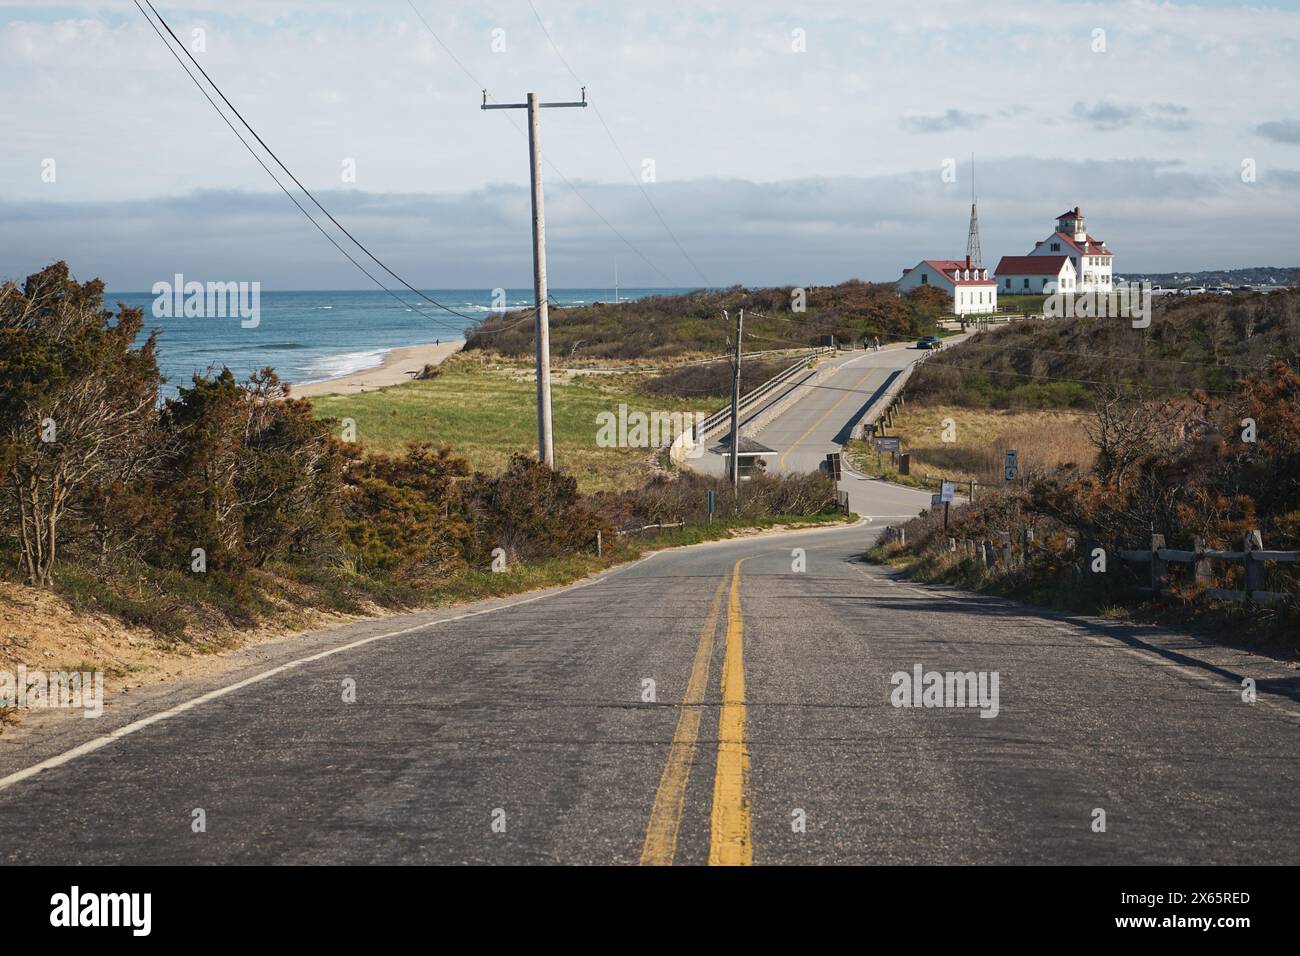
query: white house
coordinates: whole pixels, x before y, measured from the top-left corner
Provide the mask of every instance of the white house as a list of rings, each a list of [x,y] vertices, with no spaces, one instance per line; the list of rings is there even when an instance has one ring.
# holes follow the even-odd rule
[[[1085,220],[1078,206],[1058,216],[1056,230],[1050,237],[1037,243],[1030,255],[1054,257],[1064,255],[1071,259],[1076,273],[1076,292],[1108,292],[1112,290],[1113,260],[1112,254],[1103,241],[1090,236],[1087,232]]]
[[[1004,256],[994,271],[999,290],[1003,295],[1075,292],[1077,276],[1071,257],[1067,255],[1045,256]]]
[[[997,283],[989,274],[987,269],[973,266],[968,258],[964,260],[923,260],[915,267],[905,270],[895,285],[902,293],[921,286],[934,286],[949,295],[953,314],[991,313],[997,310]]]

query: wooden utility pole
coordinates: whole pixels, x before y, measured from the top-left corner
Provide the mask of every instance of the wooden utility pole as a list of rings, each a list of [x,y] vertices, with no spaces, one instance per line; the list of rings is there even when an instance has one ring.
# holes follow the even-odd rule
[[[535,302],[535,324],[539,459],[549,468],[555,468],[552,430],[548,295],[545,249],[545,225],[539,133],[539,109],[546,108],[587,107],[584,86],[581,101],[571,102],[539,103],[536,93],[528,93],[526,103],[506,104],[488,104],[485,89],[481,109],[527,109],[530,159]]]
[[[739,426],[740,376],[742,352],[743,308],[738,313],[735,329],[735,348],[733,362],[733,376],[731,410],[731,443],[730,477],[734,489],[738,490],[739,474]],[[725,309],[723,313],[725,319],[728,314]]]

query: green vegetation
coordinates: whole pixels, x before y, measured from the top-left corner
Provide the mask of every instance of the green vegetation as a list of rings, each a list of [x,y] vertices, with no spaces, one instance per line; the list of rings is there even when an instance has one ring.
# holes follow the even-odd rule
[[[396,453],[412,440],[451,444],[477,471],[503,468],[512,453],[536,448],[536,386],[530,365],[481,361],[477,355],[447,362],[436,377],[355,395],[325,396],[310,400],[318,415],[339,422],[350,418],[355,424],[355,440],[368,451]],[[556,376],[552,390],[553,435],[557,459],[585,493],[635,487],[647,476],[647,448],[597,447],[597,415],[603,412],[617,413],[620,402],[634,409],[674,412],[715,411],[719,400],[705,395],[653,395],[642,389],[646,374],[611,375],[599,374]]]
[[[1291,657],[1300,653],[1300,598],[1264,608],[1244,608],[1207,600],[1185,565],[1173,566],[1171,586],[1153,602],[1148,589],[1150,566],[1123,563],[1119,551],[1150,547],[1152,533],[1164,535],[1167,547],[1190,551],[1198,540],[1211,549],[1239,550],[1246,532],[1258,529],[1269,550],[1300,550],[1300,374],[1280,361],[1264,374],[1242,379],[1230,395],[1167,399],[1109,384],[1095,389],[1091,410],[1057,450],[1051,440],[1063,431],[1034,419],[1051,413],[1013,413],[1010,420],[1023,419],[1015,435],[984,439],[985,447],[948,452],[947,464],[992,469],[1002,443],[1031,450],[1021,457],[1022,482],[984,492],[972,503],[953,508],[947,530],[938,511],[905,524],[906,544],[884,541],[868,557],[904,567],[909,575],[1094,613],[1125,606],[1144,619],[1211,626],[1238,639],[1270,642]],[[1000,541],[1005,534],[1014,545],[1015,560],[988,568],[963,549],[950,551],[947,539]],[[1293,564],[1269,565],[1264,590],[1300,595],[1300,569]],[[1241,590],[1240,564],[1212,562],[1213,586]],[[961,437],[963,425],[980,434],[979,415],[959,408],[950,414]],[[1092,573],[1089,568],[1098,547],[1109,557],[1106,573]],[[917,418],[944,411],[923,407]],[[1020,545],[1027,530],[1034,536],[1029,546]],[[1081,428],[1088,447],[1085,457],[1079,435]],[[921,446],[941,459],[945,452]]]
[[[699,291],[682,295],[649,297],[616,305],[599,303],[581,308],[552,310],[550,331],[553,353],[571,364],[592,359],[654,359],[727,354],[734,330],[722,319],[722,311],[746,310],[745,329],[753,349],[818,346],[825,335],[840,342],[861,341],[864,336],[879,336],[882,341],[899,341],[937,332],[937,322],[945,317],[948,301],[942,293],[926,287],[901,296],[892,283],[872,284],[853,281],[830,287],[811,287],[804,290],[803,311],[795,311],[800,297],[792,287],[752,290]],[[521,313],[513,312],[488,319],[467,337],[466,351],[490,351],[509,356],[532,356],[534,349],[533,323],[521,320]]]
[[[724,361],[687,364],[659,375],[647,382],[643,388],[646,393],[660,398],[708,400],[715,406],[722,400],[729,400],[732,388],[732,363]],[[796,360],[798,352],[778,356],[764,355],[745,358],[742,369],[742,389],[746,392],[790,367]]]
[[[1047,296],[1043,294],[1012,294],[999,292],[998,299],[999,311],[1009,311],[1025,315],[1043,315],[1044,305]]]
[[[725,481],[692,476],[634,483],[632,466],[648,451],[594,450],[598,412],[614,412],[619,401],[663,408],[661,395],[642,401],[643,371],[558,382],[555,419],[560,462],[569,454],[598,494],[583,494],[573,472],[549,470],[520,450],[533,448],[534,385],[517,365],[461,363],[424,380],[346,399],[321,400],[330,414],[355,419],[357,443],[306,401],[294,399],[269,367],[238,383],[228,370],[199,377],[162,402],[153,338],[134,344],[144,319],[140,309],[104,310],[100,282],[77,283],[59,262],[17,284],[0,284],[0,573],[61,594],[75,607],[103,611],[151,629],[165,639],[218,648],[236,639],[229,633],[268,621],[292,624],[309,608],[352,612],[445,603],[561,583],[635,555],[646,544],[618,531],[681,518],[694,525],[665,537],[666,541],[726,536],[731,528],[792,520],[837,520],[834,484],[826,477],[756,478],[735,495]],[[711,489],[717,496],[716,524],[708,528],[704,500]],[[473,450],[474,464],[446,442],[452,438]]]
[[[1156,395],[1183,396],[1200,388],[1214,394],[1229,394],[1240,377],[1268,369],[1274,361],[1293,361],[1300,352],[1300,290],[1263,295],[1174,297],[1155,300],[1150,328],[1136,330],[1126,318],[1072,318],[1052,321],[1026,320],[979,334],[932,357],[907,386],[909,398],[976,408],[1087,408],[1098,385],[1133,386]]]

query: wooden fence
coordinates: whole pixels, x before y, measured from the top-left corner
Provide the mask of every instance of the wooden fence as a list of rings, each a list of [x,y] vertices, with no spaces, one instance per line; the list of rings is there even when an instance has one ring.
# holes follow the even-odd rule
[[[1157,595],[1167,588],[1169,563],[1192,564],[1195,585],[1208,597],[1213,599],[1260,604],[1274,604],[1290,600],[1296,596],[1290,592],[1267,591],[1263,588],[1267,562],[1291,563],[1300,562],[1300,551],[1277,551],[1264,549],[1259,530],[1251,530],[1244,535],[1242,551],[1226,551],[1206,548],[1200,539],[1195,539],[1192,551],[1165,548],[1165,535],[1153,534],[1150,549],[1120,550],[1122,560],[1151,564],[1150,590]],[[1214,561],[1240,562],[1243,567],[1243,589],[1237,590],[1212,587]]]
[[[1245,534],[1241,551],[1229,551],[1207,548],[1201,539],[1195,539],[1192,550],[1168,549],[1163,534],[1153,534],[1150,547],[1146,549],[1122,549],[1117,553],[1122,561],[1150,564],[1150,585],[1139,588],[1158,596],[1170,587],[1169,564],[1192,565],[1192,581],[1200,594],[1210,599],[1268,605],[1297,600],[1300,596],[1294,592],[1265,590],[1266,567],[1269,562],[1284,563],[1300,563],[1300,551],[1268,550],[1264,548],[1260,531],[1253,530]],[[1024,529],[1019,536],[1019,547],[1014,547],[1012,532],[997,532],[997,539],[970,539],[947,537],[947,551],[975,557],[987,568],[1001,567],[1008,570],[1023,565],[1034,543],[1033,529]],[[1240,562],[1243,568],[1241,589],[1213,587],[1215,561]],[[905,528],[889,526],[882,532],[881,541],[906,544]],[[1083,543],[1081,557],[1085,569],[1090,568],[1093,559],[1091,543]],[[1068,537],[1066,551],[1076,551],[1076,540]]]

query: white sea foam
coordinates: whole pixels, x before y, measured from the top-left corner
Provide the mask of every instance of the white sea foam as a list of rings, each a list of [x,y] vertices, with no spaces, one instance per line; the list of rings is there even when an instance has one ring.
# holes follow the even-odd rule
[[[323,356],[312,361],[304,369],[307,378],[299,384],[307,384],[340,378],[381,365],[386,354],[393,349],[385,348]]]

